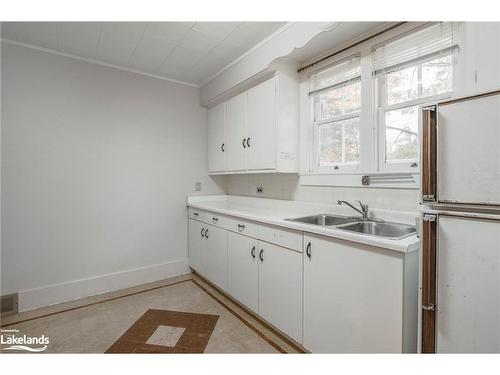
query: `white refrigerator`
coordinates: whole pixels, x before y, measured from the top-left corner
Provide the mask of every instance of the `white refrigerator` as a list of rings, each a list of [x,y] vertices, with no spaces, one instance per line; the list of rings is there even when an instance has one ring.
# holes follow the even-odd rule
[[[422,138],[421,143],[421,258],[420,277],[419,348],[421,353],[500,353],[500,90],[471,97],[456,99],[423,108],[421,115]]]

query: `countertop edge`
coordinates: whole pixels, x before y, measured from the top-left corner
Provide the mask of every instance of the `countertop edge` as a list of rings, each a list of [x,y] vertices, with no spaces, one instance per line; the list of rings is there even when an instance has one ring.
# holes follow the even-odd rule
[[[261,223],[278,226],[299,231],[343,240],[372,246],[404,253],[410,253],[419,249],[419,241],[416,235],[411,236],[400,240],[392,240],[377,238],[373,238],[353,233],[349,233],[336,229],[330,228],[326,229],[288,221],[276,219],[267,218],[241,213],[235,210],[226,209],[211,207],[202,203],[187,202],[187,207],[189,207],[230,216]]]

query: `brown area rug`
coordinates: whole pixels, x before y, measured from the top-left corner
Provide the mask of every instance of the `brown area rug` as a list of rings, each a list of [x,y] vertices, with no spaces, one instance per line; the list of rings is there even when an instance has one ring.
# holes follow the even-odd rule
[[[146,313],[133,324],[105,353],[203,353],[214,329],[219,316],[215,315],[191,313],[163,310],[149,309]]]

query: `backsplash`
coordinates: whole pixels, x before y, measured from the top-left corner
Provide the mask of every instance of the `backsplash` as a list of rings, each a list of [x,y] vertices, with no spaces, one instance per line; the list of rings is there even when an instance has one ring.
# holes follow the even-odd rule
[[[300,176],[289,174],[257,174],[255,175],[238,175],[212,176],[213,179],[226,194],[233,195],[303,201],[326,203],[336,203],[339,199],[348,201],[361,200],[372,208],[389,209],[407,211],[419,211],[419,191],[414,189],[363,188],[359,187],[333,187],[311,186],[300,186]],[[257,193],[257,187],[262,187],[262,193]]]

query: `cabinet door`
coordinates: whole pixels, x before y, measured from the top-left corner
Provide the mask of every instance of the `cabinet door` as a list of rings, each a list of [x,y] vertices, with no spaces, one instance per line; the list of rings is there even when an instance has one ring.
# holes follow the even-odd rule
[[[500,89],[500,23],[496,22],[482,22],[480,23],[472,23],[471,27],[474,35],[474,42],[476,62],[476,74],[477,88],[479,92],[494,90]]]
[[[209,225],[205,225],[205,237],[207,245],[206,256],[206,276],[210,281],[223,290],[227,290],[227,254],[226,231],[224,229]]]
[[[494,205],[500,205],[500,91],[498,94],[440,105],[438,107],[437,156],[437,172],[438,200],[442,202]]]
[[[262,242],[260,242],[258,247],[259,267],[259,314],[270,323],[297,341],[302,343],[302,254],[298,252],[274,245]]]
[[[225,154],[224,150],[225,146],[224,133],[225,109],[225,103],[220,104],[208,110],[208,154],[209,172],[221,172],[225,170]]]
[[[276,88],[276,79],[273,78],[262,83],[248,91],[247,122],[247,132],[248,136],[247,141],[247,168],[252,170],[267,169],[276,169],[276,121],[277,111]]]
[[[438,218],[437,281],[436,353],[500,353],[500,220],[485,220],[463,217],[450,217],[440,214]]]
[[[246,168],[246,140],[247,136],[246,129],[246,118],[247,96],[245,92],[233,98],[226,102],[226,140],[225,144],[226,164],[226,170],[230,171],[245,170]]]
[[[396,252],[314,235],[305,235],[304,240],[304,328],[304,346],[314,353],[367,353],[402,352],[402,331],[403,255]]]
[[[189,233],[189,250],[188,248],[189,256],[189,266],[199,273],[204,275],[206,271],[206,253],[205,249],[206,243],[204,236],[203,238],[205,224],[195,220],[189,218],[189,225],[188,229]]]
[[[231,232],[227,232],[228,256],[228,290],[231,295],[241,303],[255,312],[258,312],[258,264],[257,259],[258,247],[258,241],[249,237]]]
[[[496,46],[500,46],[500,23],[496,22],[465,22],[460,25],[463,40],[460,46],[460,53],[458,57],[458,63],[454,70],[454,95],[459,97],[477,94],[487,91],[491,91],[500,89],[500,49]]]

